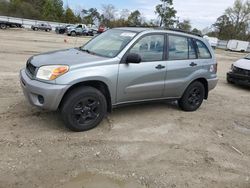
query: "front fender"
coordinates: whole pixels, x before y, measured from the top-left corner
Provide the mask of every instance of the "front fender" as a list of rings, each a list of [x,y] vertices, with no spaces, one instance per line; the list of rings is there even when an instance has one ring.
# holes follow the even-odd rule
[[[108,87],[111,97],[112,104],[113,103],[115,103],[116,93],[117,82],[118,70],[118,64],[117,64],[101,66],[93,67],[88,67],[77,69],[72,70],[64,75],[60,77],[56,80],[56,84],[68,85],[73,86],[73,85],[88,81],[100,81],[106,84]]]

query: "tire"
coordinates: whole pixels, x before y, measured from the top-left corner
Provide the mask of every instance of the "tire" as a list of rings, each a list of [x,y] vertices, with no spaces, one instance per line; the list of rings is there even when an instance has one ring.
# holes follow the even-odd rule
[[[7,27],[7,25],[5,24],[0,24],[0,28],[2,29],[6,29]]]
[[[73,30],[70,34],[70,36],[76,36],[76,32],[74,31]]]
[[[66,127],[73,131],[78,132],[86,131],[94,128],[102,121],[105,116],[107,112],[107,102],[105,96],[98,90],[94,88],[85,86],[87,87],[81,87],[74,89],[68,94],[67,95],[63,102],[61,110],[61,114]]]
[[[227,76],[227,80],[228,84],[234,84],[233,80],[232,82]]]
[[[205,95],[205,89],[204,85],[200,82],[198,81],[194,81],[196,82],[191,83],[188,87],[184,93],[182,97],[179,101],[179,105],[182,110],[189,112],[196,111],[201,105],[204,99]]]
[[[36,27],[32,30],[37,31],[38,31],[38,28]]]

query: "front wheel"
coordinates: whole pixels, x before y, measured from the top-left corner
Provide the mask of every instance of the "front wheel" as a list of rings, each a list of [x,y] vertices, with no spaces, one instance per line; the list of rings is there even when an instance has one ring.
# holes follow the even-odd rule
[[[7,25],[5,24],[0,24],[0,28],[2,29],[6,29],[7,27]]]
[[[102,120],[106,114],[107,110],[107,102],[105,96],[98,90],[94,88],[90,87],[80,87],[73,90],[68,94],[64,100],[61,110],[62,117],[65,123],[66,127],[68,127],[70,130],[78,132],[85,131],[89,130],[97,126]]]
[[[192,111],[196,111],[201,105],[204,99],[205,95],[205,90],[204,86],[201,82],[197,81],[191,83],[188,87],[184,93],[182,97],[179,101],[179,105],[182,110],[191,112]]]

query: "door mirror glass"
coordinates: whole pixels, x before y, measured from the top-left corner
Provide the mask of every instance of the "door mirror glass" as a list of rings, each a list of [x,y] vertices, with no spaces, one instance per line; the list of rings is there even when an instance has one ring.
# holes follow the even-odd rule
[[[141,56],[138,54],[134,53],[130,53],[127,55],[126,62],[127,63],[135,63],[139,64],[141,61]]]

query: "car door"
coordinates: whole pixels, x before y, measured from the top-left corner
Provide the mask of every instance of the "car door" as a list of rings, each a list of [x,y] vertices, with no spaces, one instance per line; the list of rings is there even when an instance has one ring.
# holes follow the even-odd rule
[[[81,35],[83,30],[82,25],[78,25],[75,29],[76,33],[80,35]]]
[[[40,27],[41,30],[44,30],[45,26],[45,24],[41,24]]]
[[[194,78],[196,73],[200,72],[204,67],[204,62],[199,59],[198,56],[196,46],[197,48],[196,40],[188,37],[175,35],[168,35],[168,54],[167,69],[167,73],[165,82],[164,97],[169,98],[177,98],[181,97],[183,93],[186,88]]]
[[[134,44],[126,54],[131,53],[135,53],[140,55],[142,60],[140,64],[126,63],[120,63],[119,68],[118,80],[117,93],[117,103],[121,103],[128,102],[161,98],[163,94],[164,86],[164,80],[166,72],[166,61],[164,61],[165,53],[165,34],[151,34],[142,37]]]

